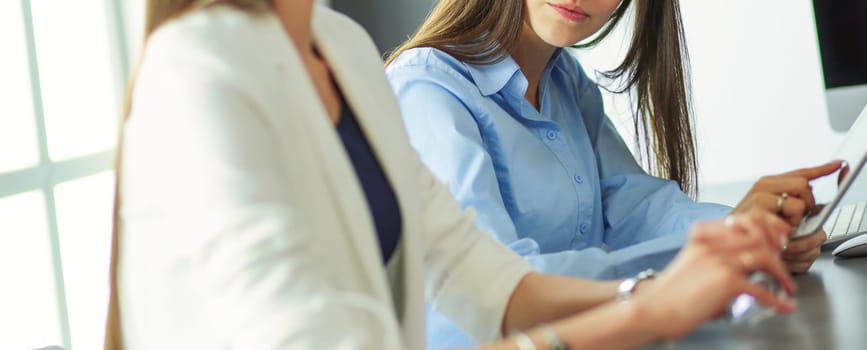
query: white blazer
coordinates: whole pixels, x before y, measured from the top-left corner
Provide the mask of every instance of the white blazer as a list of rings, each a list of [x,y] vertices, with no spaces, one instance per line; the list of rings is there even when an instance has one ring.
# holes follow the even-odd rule
[[[122,325],[127,349],[424,349],[424,301],[430,302],[483,342],[497,338],[506,306],[516,284],[532,268],[502,245],[474,228],[472,214],[463,214],[447,189],[422,165],[404,133],[399,108],[384,75],[383,64],[370,38],[355,22],[326,8],[316,8],[313,22],[315,42],[329,64],[394,189],[402,215],[403,283],[394,289],[402,292],[403,307],[395,308],[380,254],[371,214],[355,172],[294,47],[274,14],[251,15],[223,6],[192,12],[163,26],[150,39],[140,68],[123,146],[119,288]]]

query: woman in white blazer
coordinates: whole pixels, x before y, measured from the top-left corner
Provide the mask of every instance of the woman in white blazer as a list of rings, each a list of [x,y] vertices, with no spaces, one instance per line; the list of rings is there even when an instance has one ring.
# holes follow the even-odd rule
[[[756,214],[695,226],[689,243],[668,269],[651,282],[593,282],[534,273],[526,262],[474,227],[472,213],[462,213],[445,186],[434,179],[411,148],[404,133],[397,103],[384,76],[382,63],[370,38],[352,20],[307,0],[149,0],[147,38],[120,144],[112,271],[112,295],[105,347],[113,349],[424,349],[424,301],[428,301],[481,341],[496,342],[489,349],[516,349],[581,348],[628,348],[651,341],[680,336],[722,311],[734,296],[745,292],[781,311],[792,311],[793,305],[746,281],[746,273],[761,270],[770,272],[790,291],[795,287],[779,258],[780,242],[789,226],[771,215]],[[359,136],[388,190],[374,193],[356,161],[361,148],[350,147],[341,128],[346,117],[357,123]],[[387,254],[384,248],[382,222],[398,223]],[[371,197],[383,197],[397,209],[385,212]],[[501,340],[512,331],[526,332]],[[616,294],[627,302],[614,303]]]

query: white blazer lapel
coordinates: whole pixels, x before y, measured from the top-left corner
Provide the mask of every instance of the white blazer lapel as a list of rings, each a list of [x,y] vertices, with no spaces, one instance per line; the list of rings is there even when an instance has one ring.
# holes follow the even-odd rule
[[[406,212],[407,190],[413,191],[417,189],[406,181],[407,169],[401,169],[400,155],[406,154],[409,144],[403,138],[395,137],[401,135],[404,131],[396,100],[384,74],[384,63],[377,58],[375,51],[364,42],[370,40],[362,33],[344,31],[341,26],[328,23],[323,16],[314,16],[314,35],[317,48],[329,64],[335,79],[348,105],[352,108],[357,120],[374,152],[376,157],[396,195],[401,212]],[[359,36],[364,36],[358,40],[351,38],[339,38],[346,35]],[[407,227],[407,220],[402,220],[404,234]],[[378,75],[364,74],[367,72],[378,72]],[[347,47],[347,43],[358,43]],[[317,12],[324,11],[317,8]]]
[[[403,299],[405,305],[406,319],[423,318],[423,293],[424,281],[417,271],[423,271],[424,242],[421,236],[417,235],[420,222],[418,188],[414,172],[419,164],[406,137],[399,106],[384,73],[384,63],[378,58],[378,53],[370,38],[360,28],[352,31],[358,26],[341,15],[326,13],[331,16],[314,15],[313,25],[315,41],[320,52],[330,64],[332,72],[348,103],[352,108],[361,127],[393,189],[402,215],[402,232],[401,243],[404,259]],[[423,328],[404,323],[404,331],[407,336],[407,341],[424,339]],[[317,9],[317,13],[323,14],[330,9]],[[424,343],[419,343],[410,348],[422,348]],[[338,19],[347,21],[337,26]]]
[[[290,105],[286,108],[303,121],[302,125],[307,128],[313,146],[309,149],[292,151],[314,152],[320,166],[328,181],[331,200],[335,205],[335,219],[343,221],[344,233],[350,240],[357,253],[367,280],[371,282],[371,290],[381,298],[391,300],[391,293],[383,273],[383,267],[371,214],[367,206],[367,202],[355,172],[338,136],[310,80],[309,75],[304,69],[304,65],[291,41],[288,41],[289,51],[285,57],[288,62],[289,72],[284,78],[290,92],[297,95],[291,100],[305,102]],[[297,84],[298,79],[308,80],[307,84]]]

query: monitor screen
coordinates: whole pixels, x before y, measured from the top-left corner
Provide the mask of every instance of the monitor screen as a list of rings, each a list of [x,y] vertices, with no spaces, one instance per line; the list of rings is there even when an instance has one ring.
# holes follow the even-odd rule
[[[831,88],[867,84],[867,0],[814,0],[814,9],[825,80],[826,88]]]
[[[837,132],[847,132],[858,114],[867,102],[867,0],[814,0],[813,3],[818,43],[824,79],[826,103],[831,128]]]

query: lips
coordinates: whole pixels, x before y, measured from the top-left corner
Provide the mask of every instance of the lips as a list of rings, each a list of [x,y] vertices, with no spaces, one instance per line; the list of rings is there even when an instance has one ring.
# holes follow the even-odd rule
[[[590,16],[579,7],[571,5],[561,4],[556,4],[548,3],[556,12],[566,19],[570,21],[576,22],[583,21]]]

